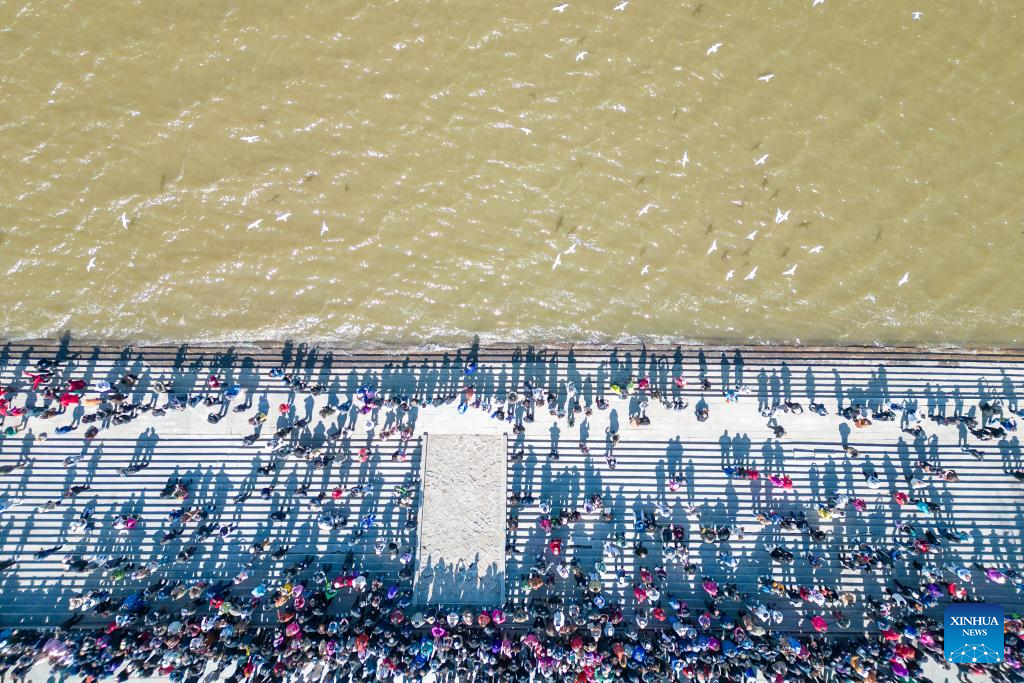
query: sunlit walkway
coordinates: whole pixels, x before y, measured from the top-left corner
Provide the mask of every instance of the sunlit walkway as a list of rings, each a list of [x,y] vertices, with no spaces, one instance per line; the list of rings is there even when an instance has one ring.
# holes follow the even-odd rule
[[[616,534],[625,541],[621,556],[605,561],[604,594],[632,609],[639,568],[665,567],[667,592],[702,609],[701,577],[736,583],[740,593],[756,593],[758,575],[769,574],[794,585],[825,585],[854,593],[850,630],[863,629],[863,596],[879,594],[892,579],[917,581],[911,558],[897,561],[891,571],[866,573],[842,568],[838,558],[861,542],[891,548],[899,521],[909,521],[922,530],[966,532],[963,542],[942,541],[923,562],[1019,567],[1024,485],[1008,474],[1023,467],[1018,432],[982,442],[959,425],[939,425],[926,414],[980,416],[979,401],[999,401],[1008,418],[1024,388],[1024,366],[1020,355],[927,353],[913,350],[748,348],[592,349],[563,350],[483,349],[409,354],[332,351],[289,345],[263,349],[26,347],[12,344],[0,350],[0,377],[14,406],[39,404],[24,373],[40,358],[62,358],[61,377],[114,383],[128,371],[140,377],[125,401],[162,406],[171,396],[218,395],[234,384],[242,390],[227,406],[196,406],[157,417],[150,411],[124,425],[105,425],[90,443],[82,437],[89,423],[61,436],[56,430],[96,409],[77,406],[45,421],[36,417],[0,443],[0,466],[20,466],[0,478],[0,501],[12,505],[0,515],[0,559],[19,562],[0,575],[0,625],[40,626],[65,621],[73,593],[101,587],[122,597],[160,580],[232,580],[251,561],[250,545],[267,540],[266,556],[253,562],[238,587],[243,592],[307,557],[338,572],[352,564],[410,591],[416,559],[422,434],[508,434],[507,492],[533,499],[508,511],[516,520],[503,573],[511,601],[577,590],[572,576],[527,594],[524,582],[553,537],[563,541],[563,556],[588,573]],[[569,395],[593,410],[558,419],[539,409],[531,422],[490,417],[512,388],[522,395],[523,382],[557,393],[555,412],[570,410]],[[901,432],[903,414],[859,428],[836,412],[854,403],[876,409],[916,402],[922,434]],[[614,516],[605,522],[594,512],[547,535],[538,523],[545,502],[553,513],[583,506],[596,493]],[[756,524],[757,513],[805,511],[811,527],[829,532],[825,541]],[[1010,614],[1024,606],[1009,584],[995,586],[975,569],[971,589],[977,597],[1001,602]],[[362,387],[421,403],[406,410],[392,404],[363,414],[351,401]],[[681,526],[695,578],[664,556],[663,529]],[[826,522],[815,510],[837,494],[863,498],[866,508]],[[782,628],[807,631],[811,606],[773,598],[784,617]],[[913,492],[907,484],[919,459],[958,473],[956,484],[931,476]],[[267,444],[278,428],[309,421],[278,439],[280,445],[313,449],[310,458],[272,454]],[[800,401],[803,414],[775,413],[786,434],[777,438],[760,409]],[[933,516],[892,502],[895,489],[938,505]],[[645,396],[613,397],[609,385],[626,385],[630,377],[650,380]],[[733,525],[729,540],[718,545],[701,541],[699,526]],[[208,517],[185,526],[167,516],[183,507],[209,507]],[[185,501],[158,495],[175,476],[190,483]],[[408,441],[378,438],[380,431],[406,422],[416,428]],[[723,467],[755,467],[762,476],[753,482],[725,477]],[[270,415],[252,446],[242,444],[257,410]],[[768,552],[779,543],[797,556],[793,565],[774,564]],[[48,511],[35,511],[73,486],[90,487]],[[302,390],[268,374],[276,366],[311,385]],[[138,515],[136,528],[122,533],[111,525],[116,515]],[[765,480],[769,474],[788,475],[794,488],[785,493]],[[68,553],[83,561],[83,572],[65,571],[61,561]],[[660,527],[638,532],[634,518],[654,515]],[[802,557],[809,552],[821,556],[825,566],[814,572]],[[466,385],[475,387],[468,409],[460,411]],[[92,528],[73,529],[89,508]],[[629,417],[644,412],[651,424],[632,425]],[[722,386],[737,389],[736,402],[727,403]],[[811,401],[823,403],[827,417],[810,412]],[[719,551],[737,559],[737,567],[719,561]],[[865,474],[874,472],[881,484],[871,489]],[[169,386],[170,394],[154,394],[157,381]],[[97,567],[123,556],[120,568]],[[708,408],[707,421],[697,421],[697,408]],[[217,376],[221,388],[208,388],[208,376]],[[22,425],[21,418],[7,417],[5,427]],[[634,554],[635,543],[645,546],[647,557]],[[215,425],[206,416],[227,410]],[[345,410],[320,414],[328,404]],[[962,451],[964,442],[983,457]],[[142,466],[125,477],[120,469]],[[712,386],[701,391],[702,374]]]

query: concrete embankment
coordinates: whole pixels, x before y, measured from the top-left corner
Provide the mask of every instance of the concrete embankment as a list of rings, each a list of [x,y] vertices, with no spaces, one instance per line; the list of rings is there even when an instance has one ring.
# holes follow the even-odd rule
[[[1013,351],[763,347],[477,348],[425,351],[372,351],[288,344],[227,347],[126,346],[52,342],[9,343],[0,350],[0,383],[18,388],[8,396],[14,406],[42,406],[26,375],[39,359],[60,358],[59,379],[85,378],[91,389],[133,373],[139,381],[124,391],[130,404],[163,406],[170,396],[216,396],[236,384],[241,393],[227,405],[145,413],[125,424],[79,421],[97,408],[77,406],[49,419],[7,417],[5,426],[25,427],[0,443],[0,465],[24,465],[0,478],[0,499],[18,502],[0,516],[0,560],[14,558],[19,566],[0,575],[0,625],[40,626],[64,621],[72,593],[102,587],[124,596],[156,580],[231,579],[250,561],[249,544],[267,539],[280,556],[255,562],[241,591],[309,555],[338,572],[347,560],[411,591],[413,571],[402,572],[401,554],[409,552],[416,570],[423,434],[507,435],[506,492],[532,495],[533,501],[508,510],[518,520],[501,571],[510,601],[527,597],[520,583],[552,537],[563,539],[565,556],[590,570],[610,535],[622,534],[629,544],[622,556],[607,563],[605,593],[631,607],[639,568],[666,567],[661,590],[702,607],[701,575],[736,582],[741,592],[755,593],[757,576],[770,573],[791,584],[827,585],[856,594],[849,630],[863,629],[863,597],[878,594],[894,579],[914,583],[919,573],[909,557],[882,573],[843,569],[838,558],[861,542],[892,548],[901,520],[923,529],[965,531],[967,541],[943,541],[923,562],[1021,566],[1024,486],[1010,475],[1023,467],[1018,432],[982,442],[957,424],[939,425],[926,414],[981,417],[981,403],[999,402],[1008,418],[1024,389],[1024,353]],[[690,559],[699,566],[696,581],[664,559],[661,536],[635,530],[634,514],[651,513],[659,503],[668,507],[659,524],[684,527]],[[490,415],[512,389],[522,394],[526,382],[556,393],[556,416],[541,407],[521,433]],[[123,556],[138,566],[156,562],[150,578],[113,581],[111,572],[65,573],[60,561],[67,552],[89,559]],[[922,433],[901,432],[901,414],[860,428],[837,413],[851,404],[880,409],[907,401],[917,405]],[[609,523],[592,514],[547,536],[539,526],[542,502],[558,510],[577,508],[598,492],[615,515]],[[218,527],[238,526],[225,538],[196,539],[194,523],[179,537],[161,542],[177,525],[166,518],[182,506],[212,506],[209,521]],[[266,444],[277,429],[308,419],[280,443],[323,449],[335,459],[323,468],[292,455],[282,458],[272,475],[259,472],[275,459]],[[830,532],[826,542],[755,523],[759,512],[805,510],[811,525]],[[347,409],[321,417],[321,408],[342,406],[369,385],[384,395],[421,399],[408,412],[390,405],[362,413],[358,399]],[[972,589],[979,598],[1001,602],[1010,614],[1023,606],[1010,585],[996,586],[975,570]],[[837,493],[863,498],[867,508],[833,521],[818,521],[815,509]],[[774,599],[785,616],[782,628],[807,631],[812,607]],[[345,528],[321,530],[309,498],[324,492],[323,508],[349,520]],[[444,583],[446,594],[474,577],[443,562],[428,575]],[[777,438],[760,409],[789,401],[803,404],[803,413],[775,413],[786,434]],[[724,545],[702,543],[698,526],[729,524],[736,528]],[[934,516],[892,502],[895,489],[938,504]],[[190,481],[190,497],[182,501],[157,495],[173,476]],[[757,468],[763,476],[753,483],[727,479],[721,468],[738,465]],[[955,484],[921,474],[918,459],[959,473]],[[649,388],[621,399],[608,389],[632,378],[648,380]],[[34,510],[75,484],[91,487],[49,511]],[[379,438],[380,430],[406,423],[415,427],[408,442]],[[798,556],[793,566],[774,565],[767,553],[779,543]],[[253,446],[242,444],[257,411],[270,415]],[[141,523],[125,534],[110,526],[115,515],[136,514]],[[274,367],[318,389],[314,394],[269,375]],[[573,393],[592,415],[559,416]],[[785,493],[764,481],[772,473],[788,474],[794,489]],[[76,534],[72,526],[89,506],[95,528]],[[815,571],[801,558],[808,551],[822,556],[826,566]],[[573,593],[572,578],[536,593]],[[413,505],[399,505],[402,485],[416,492]],[[734,569],[717,561],[721,550],[740,560]],[[197,546],[191,559],[173,564],[177,552]],[[811,401],[825,404],[826,417],[808,411]],[[651,422],[631,425],[630,416],[644,411]],[[466,411],[458,409],[469,385],[474,394]],[[35,558],[37,550],[63,545],[49,557]],[[921,476],[925,484],[911,493],[908,479]],[[865,473],[875,472],[882,486],[870,488]],[[727,401],[722,387],[737,389],[737,402]],[[635,541],[647,547],[647,558],[633,554]],[[102,427],[95,439],[84,440],[86,428]],[[137,473],[119,477],[119,469],[142,465]],[[707,407],[708,420],[698,421],[695,408]],[[61,425],[77,425],[70,433],[56,434]],[[378,555],[375,544],[396,544]],[[207,416],[227,410],[215,425]],[[327,439],[344,427],[345,437]],[[373,519],[359,534],[360,520]],[[171,393],[156,393],[158,381]]]

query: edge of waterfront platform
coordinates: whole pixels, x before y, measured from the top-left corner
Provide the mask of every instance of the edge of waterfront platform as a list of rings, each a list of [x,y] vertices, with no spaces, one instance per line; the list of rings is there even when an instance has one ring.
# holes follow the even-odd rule
[[[478,354],[495,354],[531,350],[535,352],[584,352],[590,354],[630,351],[661,353],[679,351],[705,352],[734,351],[765,354],[847,355],[852,358],[867,355],[875,356],[882,354],[897,356],[960,357],[968,359],[990,356],[1002,358],[1018,357],[1024,362],[1024,347],[1008,346],[930,344],[849,344],[733,343],[717,340],[706,342],[685,340],[674,343],[633,341],[600,343],[578,342],[549,344],[541,342],[519,341],[449,344],[401,345],[349,343],[339,340],[280,340],[168,341],[154,342],[110,339],[104,340],[61,336],[29,339],[11,339],[0,337],[0,348],[64,348],[68,352],[83,349],[133,350],[138,351],[192,350],[215,353],[226,352],[278,353],[292,349],[314,350],[342,354],[347,357],[389,357],[415,355],[424,356],[471,351]]]

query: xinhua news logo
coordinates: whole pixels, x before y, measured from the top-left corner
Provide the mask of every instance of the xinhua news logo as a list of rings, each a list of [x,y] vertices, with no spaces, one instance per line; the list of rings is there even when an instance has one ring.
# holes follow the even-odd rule
[[[1004,641],[1004,610],[1000,605],[988,603],[957,603],[946,606],[944,614],[944,654],[947,662],[968,664],[975,663],[998,663],[1003,661]]]

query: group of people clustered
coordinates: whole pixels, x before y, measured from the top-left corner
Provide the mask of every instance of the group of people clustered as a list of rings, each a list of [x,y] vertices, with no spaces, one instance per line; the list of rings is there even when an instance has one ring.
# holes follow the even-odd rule
[[[555,510],[541,501],[539,526],[547,544],[528,574],[520,578],[521,598],[483,610],[414,606],[408,584],[413,572],[413,554],[396,542],[377,541],[375,549],[401,561],[397,583],[366,573],[350,555],[339,572],[309,556],[265,578],[252,566],[269,555],[282,561],[288,552],[252,538],[248,568],[232,579],[175,581],[157,578],[165,565],[190,561],[203,539],[234,536],[238,525],[209,522],[211,508],[200,504],[182,507],[169,534],[181,536],[194,521],[193,543],[165,562],[135,563],[126,558],[63,556],[66,571],[83,574],[101,572],[109,587],[77,593],[69,603],[76,615],[54,630],[8,629],[0,631],[0,675],[20,679],[38,662],[85,680],[160,675],[175,681],[207,680],[391,680],[397,683],[431,680],[576,681],[721,681],[902,681],[921,680],[924,658],[942,659],[942,625],[934,618],[943,601],[981,600],[975,587],[986,582],[1024,588],[1024,575],[1009,567],[937,563],[935,547],[965,542],[964,533],[928,524],[938,505],[913,493],[929,476],[957,482],[958,474],[920,460],[908,491],[893,491],[893,501],[925,515],[900,521],[892,545],[860,544],[837,556],[843,568],[885,574],[899,562],[911,565],[919,579],[910,585],[891,580],[881,599],[859,596],[836,585],[791,585],[769,573],[758,578],[759,595],[740,594],[735,584],[714,579],[714,567],[697,566],[688,555],[685,526],[658,523],[669,512],[659,507],[634,519],[636,530],[652,532],[663,544],[663,565],[638,568],[636,576],[611,573],[605,563],[626,552],[645,558],[647,547],[616,534],[604,542],[603,558],[589,568],[570,558],[557,530],[590,514],[610,521],[615,513],[598,493],[588,496],[581,509]],[[173,392],[173,382],[154,382],[155,398],[144,404],[129,401],[140,379],[130,372],[113,384],[70,377],[57,360],[43,359],[0,396],[5,438],[14,437],[32,421],[48,421],[80,407],[78,418],[53,430],[57,435],[79,431],[87,442],[110,426],[126,424],[139,417],[213,406],[208,421],[217,423],[242,390],[211,374],[202,393],[183,395]],[[475,363],[466,364],[460,391],[434,398],[401,397],[365,384],[350,401],[320,409],[320,417],[389,410],[400,418],[376,434],[378,441],[398,440],[391,459],[404,460],[415,426],[400,419],[412,409],[456,404],[457,410],[483,409],[521,434],[539,409],[568,422],[612,404],[604,397],[590,404],[570,389],[568,396],[528,382],[490,400],[474,389]],[[978,439],[1000,438],[1017,427],[1014,414],[997,403],[982,403],[980,417],[920,416],[895,403],[885,407],[846,406],[841,416],[860,428],[903,412],[904,430],[917,435],[923,417],[942,423],[963,422]],[[307,460],[311,467],[329,468],[349,432],[339,423],[320,445],[300,445],[294,438],[310,421],[295,418],[262,443],[275,454],[262,473],[272,473],[288,456]],[[1024,620],[1008,615],[1003,663],[960,665],[959,674],[1018,681],[1024,659]],[[670,400],[648,379],[631,377],[609,387],[612,399],[640,399],[629,420],[638,427],[650,423],[645,406],[658,399],[677,411],[689,409],[685,399]],[[826,541],[830,535],[802,514],[765,512],[756,521]],[[791,490],[789,476],[727,465],[724,476]],[[783,620],[776,599],[808,610],[807,634],[774,629]],[[276,367],[268,373],[294,394],[324,395],[326,389]],[[308,499],[321,530],[348,527],[349,519],[323,506],[323,492]],[[861,499],[836,494],[814,511],[823,521],[864,505]],[[844,609],[860,601],[869,629],[860,636],[827,633],[831,624],[848,633],[851,623]],[[782,545],[769,551],[771,562],[787,565],[799,560],[818,568],[829,560],[812,552],[798,559]],[[804,405],[787,400],[762,411],[779,438],[786,432],[776,419],[781,412],[803,412]],[[668,572],[682,572],[694,582],[688,601],[667,593]],[[703,543],[720,543],[737,531],[731,525],[697,526]],[[530,495],[513,491],[508,499],[510,533],[518,528],[518,506],[535,502]],[[89,486],[77,485],[39,507],[40,512],[71,502]],[[173,479],[159,494],[187,501],[191,482]],[[248,419],[255,429],[243,444],[256,446],[267,415],[258,411]],[[608,592],[609,577],[633,590],[621,605]],[[417,491],[401,486],[395,504],[413,510]],[[85,508],[74,523],[79,534],[93,527],[92,510]],[[120,530],[133,530],[140,518],[121,514],[111,522]],[[613,469],[618,435],[611,432],[605,458]],[[378,455],[365,448],[342,456],[363,462]],[[717,554],[718,564],[732,568],[739,561],[724,550]],[[329,492],[332,497],[367,494],[360,486]],[[17,572],[17,558],[0,559],[0,572]],[[726,401],[739,401],[746,387],[725,388]],[[709,406],[702,400],[693,412],[698,421],[708,420]],[[356,535],[375,524],[371,514],[354,524]],[[120,581],[136,583],[135,592],[114,596]],[[38,560],[64,550],[59,544],[33,553]],[[829,414],[823,403],[810,403],[811,413]],[[9,474],[26,463],[3,465],[0,474]],[[0,513],[19,502],[10,497],[0,504]],[[701,375],[700,391],[712,390],[711,381]],[[882,486],[874,473],[867,473],[869,487]],[[281,416],[295,415],[288,403],[280,405]],[[30,409],[18,398],[35,393]],[[145,464],[121,469],[129,477]],[[521,450],[512,454],[514,468],[523,458]],[[508,553],[519,553],[509,535]]]

